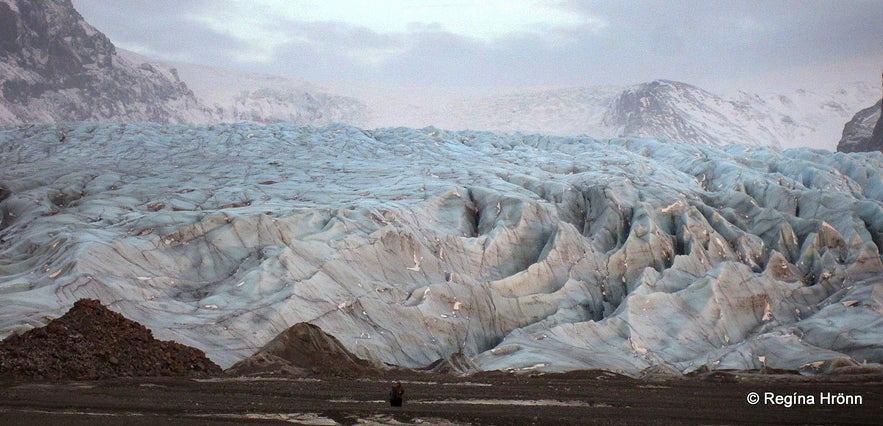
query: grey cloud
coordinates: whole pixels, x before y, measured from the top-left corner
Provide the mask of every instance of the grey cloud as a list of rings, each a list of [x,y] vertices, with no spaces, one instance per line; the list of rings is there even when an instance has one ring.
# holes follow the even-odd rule
[[[636,49],[665,63],[670,54],[685,62],[683,67],[700,66],[718,72],[750,73],[789,65],[804,64],[875,54],[883,57],[883,4],[879,1],[808,1],[804,0],[778,1],[697,1],[683,0],[666,2],[618,2],[594,2],[572,1],[567,4],[573,9],[603,17],[610,23],[608,33],[619,40],[615,47]],[[627,57],[629,52],[621,50],[617,53]]]
[[[313,45],[334,50],[373,49],[384,49],[400,47],[403,42],[402,35],[379,34],[366,28],[356,27],[340,22],[320,22],[316,23],[284,22],[278,30],[302,39]]]
[[[226,4],[215,0],[142,2],[135,0],[115,1],[75,0],[75,4],[93,25],[109,34],[114,42],[147,45],[151,50],[194,58],[194,62],[220,64],[246,71],[287,74],[313,81],[347,80],[415,85],[479,86],[520,85],[576,85],[636,83],[657,78],[669,78],[701,85],[727,78],[739,78],[792,67],[862,57],[883,57],[883,2],[874,0],[830,1],[627,1],[561,1],[556,4],[585,15],[588,23],[597,17],[608,23],[602,30],[589,24],[580,28],[546,28],[489,42],[471,39],[443,31],[438,25],[411,25],[406,33],[384,34],[338,22],[310,23],[277,19],[264,25],[289,42],[277,47],[274,58],[266,64],[232,62],[233,53],[255,48],[227,35],[216,33],[184,18],[185,14],[197,14],[209,7],[216,9]],[[374,53],[384,59],[371,63],[363,60]]]
[[[133,45],[147,47],[150,51],[164,54],[162,59],[173,58],[190,58],[195,62],[218,64],[229,61],[229,51],[249,48],[242,41],[194,23],[186,16],[202,14],[209,8],[225,7],[224,2],[216,0],[156,0],[150,1],[128,0],[114,0],[111,8],[106,0],[73,0],[74,6],[86,19],[92,25],[109,36],[114,43],[119,46]]]

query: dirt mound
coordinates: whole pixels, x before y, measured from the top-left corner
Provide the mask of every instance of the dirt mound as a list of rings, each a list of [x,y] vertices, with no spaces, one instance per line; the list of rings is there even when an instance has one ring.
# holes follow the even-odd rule
[[[336,338],[326,333],[319,327],[306,323],[298,323],[281,333],[254,355],[233,365],[224,373],[235,376],[250,375],[294,375],[298,376],[313,375],[355,376],[380,371],[368,362],[357,357],[346,349]]]
[[[151,331],[142,325],[106,308],[97,300],[81,299],[64,315],[50,322],[44,327],[31,330],[20,335],[13,335],[0,342],[0,376],[23,378],[72,379],[76,380],[144,376],[189,376],[212,375],[221,373],[220,367],[207,358],[201,350],[170,341],[155,340]]]

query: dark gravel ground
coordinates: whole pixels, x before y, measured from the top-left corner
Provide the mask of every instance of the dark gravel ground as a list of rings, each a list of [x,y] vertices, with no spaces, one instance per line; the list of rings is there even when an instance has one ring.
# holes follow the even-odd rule
[[[156,341],[148,329],[104,308],[98,301],[81,300],[65,315],[40,328],[0,341],[0,425],[106,425],[327,424],[529,425],[610,424],[883,424],[883,368],[844,366],[827,375],[808,377],[780,372],[711,372],[690,377],[634,379],[602,371],[585,371],[562,374],[514,374],[495,372],[463,376],[399,370],[381,371],[365,366],[319,329],[305,325],[293,327],[260,352],[263,356],[224,373],[198,350],[171,342]],[[386,400],[389,388],[398,381],[405,387],[404,407],[391,407]],[[255,378],[236,377],[249,374],[287,374],[283,377]],[[761,400],[752,406],[747,399],[755,391]],[[275,363],[282,359],[293,361],[279,369]],[[835,404],[841,394],[850,404]],[[831,402],[822,397],[830,394],[836,396]],[[779,401],[770,402],[767,393]]]
[[[523,375],[484,373],[463,378],[427,373],[385,373],[368,377],[282,378],[227,378],[205,379],[181,378],[136,378],[89,381],[0,381],[0,425],[111,425],[290,424],[471,424],[475,425],[588,424],[880,424],[883,419],[883,377],[878,373],[815,377],[750,373],[713,373],[696,377],[637,380],[596,370],[563,374]],[[813,395],[814,404],[774,405],[763,402],[766,391],[783,397]],[[390,407],[385,400],[390,384],[400,380],[406,389],[404,407]],[[860,395],[862,404],[842,405],[822,403],[821,393]],[[746,399],[752,391],[761,394],[761,401],[753,406]]]

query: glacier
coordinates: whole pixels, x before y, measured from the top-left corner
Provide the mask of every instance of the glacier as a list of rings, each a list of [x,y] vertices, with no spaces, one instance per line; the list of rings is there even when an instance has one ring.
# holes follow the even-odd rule
[[[4,126],[0,136],[0,338],[42,325],[81,298],[93,298],[152,329],[156,337],[198,347],[224,368],[247,357],[294,324],[307,322],[337,338],[352,353],[375,364],[417,368],[454,357],[465,357],[478,370],[553,371],[599,368],[636,376],[649,372],[689,373],[697,370],[770,368],[814,372],[834,366],[883,363],[883,155],[733,145],[722,147],[649,138],[589,138],[403,128],[366,130],[344,125],[317,127],[246,124],[191,125],[70,123]]]

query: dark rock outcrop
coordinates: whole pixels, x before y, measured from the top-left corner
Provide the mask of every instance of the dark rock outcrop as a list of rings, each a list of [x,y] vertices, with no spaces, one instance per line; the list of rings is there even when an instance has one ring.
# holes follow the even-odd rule
[[[152,62],[131,52],[119,51],[107,37],[87,23],[68,0],[0,0],[0,123],[92,121],[108,122],[213,123],[228,121],[291,122],[302,125],[324,125],[336,122],[360,122],[365,120],[367,107],[362,102],[350,97],[334,95],[310,89],[288,87],[277,79],[261,80],[274,88],[244,89],[233,98],[217,103],[214,85],[201,84],[206,68],[201,68],[196,74],[185,64],[181,75],[176,67]],[[231,85],[244,84],[235,74],[213,69],[214,76]],[[189,87],[182,79],[191,82]]]
[[[174,72],[163,71],[146,64],[136,65],[117,55],[115,47],[106,36],[85,22],[69,0],[2,0],[0,4],[0,64],[4,72],[0,76],[0,122],[103,121],[137,121],[182,122],[207,121],[210,117],[209,111],[201,107],[193,94]]]
[[[151,331],[142,325],[106,308],[97,300],[81,299],[64,315],[50,322],[44,327],[34,329],[20,335],[12,335],[0,343],[0,377],[85,380],[124,377],[165,376],[207,376],[221,373],[221,368],[207,358],[201,350],[170,341],[159,341],[153,338]]]
[[[846,153],[853,152],[883,151],[883,119],[881,119],[881,104],[883,104],[883,99],[872,106],[864,109],[858,112],[844,127],[842,137],[837,146],[837,151]]]
[[[883,114],[881,114],[880,118],[878,118],[877,122],[873,130],[871,138],[868,146],[869,150],[883,151]],[[883,103],[883,100],[880,101]]]
[[[298,323],[280,334],[254,355],[235,364],[224,372],[228,375],[238,376],[285,375],[301,376],[308,375],[327,375],[346,376],[356,375],[379,371],[367,361],[361,359],[350,352],[334,337],[326,333],[319,327],[306,323]]]

